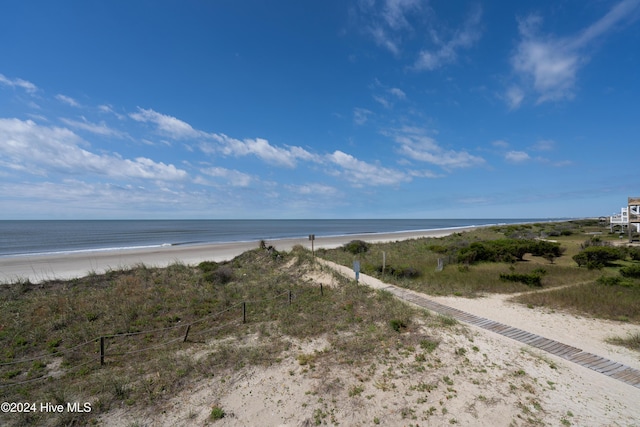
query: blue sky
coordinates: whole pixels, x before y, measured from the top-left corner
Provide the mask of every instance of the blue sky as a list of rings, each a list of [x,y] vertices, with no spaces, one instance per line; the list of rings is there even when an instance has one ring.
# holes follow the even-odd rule
[[[0,6],[0,219],[119,218],[523,218],[600,216],[619,211],[629,196],[639,196],[640,124],[640,0],[497,1],[445,2],[411,0],[235,1],[39,1],[4,1]]]

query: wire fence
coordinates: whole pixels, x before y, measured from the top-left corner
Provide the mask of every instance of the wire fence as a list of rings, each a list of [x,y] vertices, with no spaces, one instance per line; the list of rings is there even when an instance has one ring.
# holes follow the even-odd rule
[[[55,379],[69,374],[78,372],[83,368],[105,365],[106,360],[161,349],[176,343],[197,342],[196,338],[203,340],[211,337],[228,327],[236,327],[241,323],[247,323],[249,314],[256,313],[261,304],[282,299],[284,304],[291,305],[301,291],[296,294],[289,290],[277,294],[269,298],[239,302],[219,311],[190,322],[166,327],[132,332],[102,335],[69,348],[59,349],[18,360],[0,362],[0,389],[23,385],[51,378]],[[45,366],[50,368],[48,372],[36,377],[29,378],[34,366],[39,367],[41,372]],[[26,374],[18,367],[31,364]],[[212,322],[222,318],[224,323],[211,325]],[[23,380],[10,382],[5,381],[26,376]],[[322,284],[319,293],[324,296]],[[236,309],[242,313],[232,314]],[[253,311],[248,311],[249,306]]]

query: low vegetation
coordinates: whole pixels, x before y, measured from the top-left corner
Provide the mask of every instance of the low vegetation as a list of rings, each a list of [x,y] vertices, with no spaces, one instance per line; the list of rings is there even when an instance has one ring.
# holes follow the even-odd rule
[[[360,261],[362,272],[403,287],[434,295],[453,295],[473,297],[483,293],[519,293],[517,301],[530,306],[544,306],[555,309],[570,310],[609,319],[640,322],[640,247],[628,247],[614,234],[608,233],[608,227],[595,220],[511,225],[482,228],[469,232],[457,233],[441,238],[427,238],[376,244],[368,244],[367,251],[355,253],[345,249],[319,250],[318,255],[349,267],[356,259]]]
[[[54,404],[90,400],[92,413],[45,414],[40,413],[0,414],[0,425],[88,425],[96,422],[96,418],[116,408],[151,407],[170,398],[191,382],[250,367],[278,364],[285,357],[292,357],[303,371],[316,369],[320,365],[344,365],[361,373],[367,379],[346,388],[349,399],[368,399],[372,390],[394,390],[394,376],[385,370],[375,377],[371,367],[402,355],[402,371],[407,375],[445,366],[438,354],[443,346],[437,331],[460,329],[455,318],[430,315],[401,303],[389,292],[373,290],[336,275],[331,286],[321,287],[307,277],[315,267],[310,253],[300,247],[284,253],[263,242],[259,247],[225,263],[205,262],[193,267],[177,264],[161,269],[143,266],[69,281],[51,281],[39,284],[22,281],[0,285],[0,388],[4,401],[50,402]],[[487,292],[518,293],[516,300],[522,304],[568,310],[615,320],[640,323],[640,262],[637,248],[614,247],[619,240],[596,223],[574,222],[513,225],[485,228],[444,237],[377,244],[356,241],[335,250],[317,250],[318,255],[351,267],[354,259],[360,260],[363,272],[404,287],[430,294],[472,296]],[[606,260],[600,268],[578,263],[574,257],[597,251],[590,248],[615,248],[618,258]],[[428,393],[439,387],[446,390],[447,400],[456,396],[453,380],[456,370],[436,381],[416,385],[416,391]],[[472,357],[482,361],[478,348],[462,340],[452,355],[463,362]],[[320,350],[298,351],[295,343],[324,337],[328,345]],[[315,422],[334,422],[331,408],[324,402],[314,410]],[[210,422],[233,416],[215,401],[208,415]],[[612,339],[615,343],[639,350],[637,336]],[[425,420],[436,412],[434,406],[420,416]],[[104,364],[100,364],[100,340],[104,345]],[[406,418],[417,419],[411,408],[407,408]]]
[[[190,382],[253,365],[270,365],[279,362],[284,354],[295,353],[293,342],[327,336],[328,348],[321,352],[314,352],[308,366],[321,363],[357,365],[365,362],[372,349],[415,347],[432,339],[416,331],[416,318],[421,324],[433,322],[433,329],[449,327],[424,312],[410,308],[386,292],[378,292],[341,277],[334,277],[335,286],[323,288],[304,277],[313,268],[311,254],[301,247],[286,254],[266,245],[224,263],[206,262],[194,267],[177,264],[161,269],[142,266],[129,270],[115,271],[70,281],[54,281],[37,284],[22,282],[0,285],[0,386],[3,401],[65,403],[90,400],[92,413],[44,414],[40,413],[0,414],[0,425],[89,425],[99,416],[115,408],[148,407],[172,396]],[[224,408],[214,405],[210,415],[211,421],[226,417]],[[100,337],[104,337],[104,366],[100,362]]]

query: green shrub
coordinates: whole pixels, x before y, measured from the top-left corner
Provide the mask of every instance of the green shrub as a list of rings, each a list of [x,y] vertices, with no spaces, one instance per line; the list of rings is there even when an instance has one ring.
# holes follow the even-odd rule
[[[636,264],[632,265],[630,265],[620,269],[620,274],[625,277],[636,278],[640,278],[640,265]]]
[[[640,248],[638,247],[628,247],[627,250],[628,254],[632,260],[640,261]]]
[[[211,261],[205,261],[198,264],[198,268],[203,272],[210,272],[215,270],[219,267],[218,263]]]
[[[538,274],[522,274],[514,273],[508,274],[500,273],[500,279],[505,281],[518,282],[525,284],[531,287],[541,287],[542,285],[541,280],[541,276]]]
[[[540,240],[522,239],[499,239],[482,242],[475,242],[466,247],[462,248],[458,251],[457,259],[459,263],[465,263],[470,264],[483,261],[492,262],[509,262],[522,261],[524,256],[529,253],[535,256],[541,256],[552,261],[553,259],[562,255],[563,251],[559,243]]]
[[[369,245],[365,242],[361,240],[353,240],[343,246],[343,250],[349,252],[353,254],[358,254],[367,252],[369,248]]]
[[[427,246],[427,249],[436,253],[443,254],[445,254],[449,252],[449,248],[447,246],[434,244],[432,245]]]
[[[218,284],[222,285],[230,282],[234,277],[233,269],[228,266],[222,266],[213,271],[206,272],[203,276],[204,280],[205,280],[211,283]]]
[[[226,414],[225,413],[223,409],[217,406],[214,406],[211,411],[210,416],[211,420],[218,420],[224,418]]]
[[[415,268],[411,267],[402,267],[393,271],[393,275],[398,278],[415,278],[420,276],[420,271]]]
[[[608,286],[614,286],[618,285],[622,282],[622,278],[618,276],[602,276],[597,279],[597,283],[601,285]]]
[[[407,325],[406,325],[405,321],[404,321],[400,319],[393,319],[389,321],[391,328],[397,332],[401,332],[402,330],[406,329]]]
[[[574,261],[580,266],[585,266],[589,269],[600,269],[608,265],[613,261],[617,260],[624,259],[624,252],[617,248],[609,246],[588,246],[581,252],[573,256]]]

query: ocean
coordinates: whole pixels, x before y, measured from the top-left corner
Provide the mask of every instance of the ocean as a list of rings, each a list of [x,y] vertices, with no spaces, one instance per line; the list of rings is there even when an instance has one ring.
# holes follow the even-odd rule
[[[552,219],[350,219],[329,219],[309,220],[293,219],[289,220],[6,220],[0,221],[0,257],[42,254],[113,250],[129,248],[159,247],[165,245],[190,245],[212,243],[267,240],[303,237],[313,234],[319,237],[328,236],[456,228],[465,226],[551,221]]]

